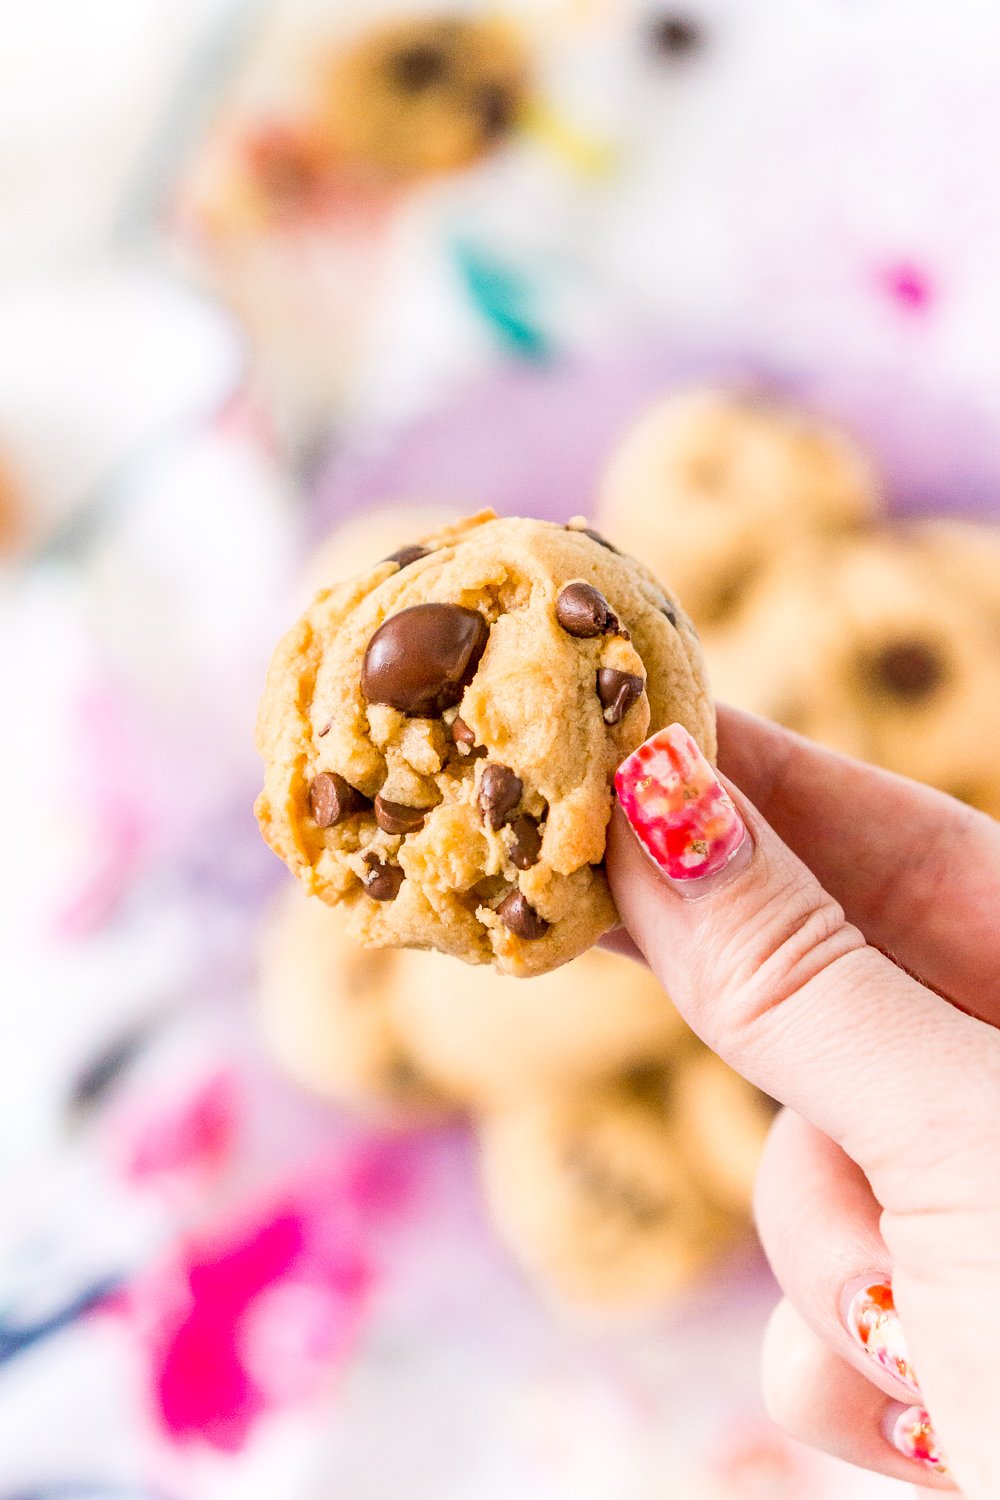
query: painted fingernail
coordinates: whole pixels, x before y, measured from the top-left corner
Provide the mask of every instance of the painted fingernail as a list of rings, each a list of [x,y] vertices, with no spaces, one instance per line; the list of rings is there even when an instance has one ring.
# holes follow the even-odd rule
[[[895,1307],[891,1284],[884,1280],[872,1280],[861,1286],[851,1298],[846,1315],[846,1324],[851,1335],[877,1365],[902,1383],[917,1397],[921,1394],[899,1317]]]
[[[749,834],[729,794],[687,730],[676,723],[652,736],[622,763],[616,774],[615,785],[620,805],[645,851],[665,874],[683,890],[726,869],[742,848],[750,849]]]
[[[921,1405],[904,1408],[892,1421],[889,1433],[891,1443],[904,1457],[916,1461],[935,1473],[948,1474],[947,1464],[927,1412]]]

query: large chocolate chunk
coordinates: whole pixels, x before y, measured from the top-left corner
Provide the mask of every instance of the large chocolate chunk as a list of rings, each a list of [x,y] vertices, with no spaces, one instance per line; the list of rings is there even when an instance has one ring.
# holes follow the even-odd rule
[[[376,853],[371,852],[364,854],[364,860],[368,873],[363,880],[364,889],[369,896],[376,901],[383,902],[394,900],[397,895],[405,877],[402,868],[385,861]]]
[[[532,907],[520,890],[514,890],[504,900],[497,909],[497,914],[506,927],[515,935],[526,941],[533,941],[542,937],[551,925]]]
[[[479,612],[447,603],[428,603],[410,607],[387,619],[370,639],[363,659],[361,688],[368,702],[387,704],[409,716],[434,717],[458,703],[479,662],[487,642],[490,626]]]
[[[641,695],[645,686],[645,678],[610,668],[601,668],[597,674],[597,693],[604,712],[605,722],[610,725],[617,725]]]
[[[939,688],[946,675],[946,664],[933,644],[914,638],[898,640],[887,645],[875,655],[871,663],[872,674],[879,689],[896,697],[908,700],[918,700],[929,696]]]
[[[580,638],[590,638],[617,631],[619,623],[604,595],[592,585],[582,581],[574,581],[563,588],[556,601],[555,612],[558,623],[568,634]]]
[[[523,787],[521,779],[508,767],[496,763],[485,766],[480,783],[478,802],[488,826],[495,830],[501,828],[508,820],[509,816],[521,798]]]
[[[312,781],[309,792],[309,804],[311,816],[318,827],[323,828],[334,826],[350,815],[368,809],[371,805],[369,800],[337,773],[324,772],[317,775]]]

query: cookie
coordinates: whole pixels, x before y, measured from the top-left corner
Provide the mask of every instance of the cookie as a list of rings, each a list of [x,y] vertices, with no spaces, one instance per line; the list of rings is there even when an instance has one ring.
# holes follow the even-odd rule
[[[423,1076],[396,1027],[393,1011],[401,954],[372,952],[360,948],[347,937],[345,915],[292,889],[276,907],[266,928],[259,961],[259,1012],[263,1035],[274,1057],[297,1083],[326,1100],[366,1112],[422,1118],[445,1109],[444,1095]]]
[[[986,626],[1000,632],[1000,527],[949,519],[931,519],[913,523],[910,533],[932,557],[934,571],[956,595],[967,599]]]
[[[669,576],[699,630],[715,625],[732,613],[762,567],[799,537],[846,531],[877,514],[883,505],[872,469],[856,446],[834,427],[794,409],[732,393],[706,390],[673,395],[648,411],[626,435],[601,482],[597,524],[615,541]]]
[[[510,25],[496,18],[457,17],[418,17],[389,21],[362,36],[332,62],[324,90],[322,130],[340,160],[353,168],[395,179],[408,179],[468,166],[504,141],[513,130],[525,106],[528,87],[528,58],[520,37]]]
[[[229,105],[194,165],[180,207],[211,235],[254,235],[335,217],[342,233],[380,213],[382,206],[413,182],[470,165],[506,142],[525,109],[529,88],[529,57],[518,31],[502,20],[479,17],[413,17],[388,20],[347,40],[320,29],[310,36],[278,22],[266,30]]]
[[[384,953],[359,947],[347,934],[345,908],[333,909],[294,890],[279,905],[272,918],[261,967],[261,1006],[266,1036],[285,1069],[314,1092],[343,1103],[378,1101],[423,1103],[436,1096],[482,1111],[542,1092],[579,1087],[671,1059],[697,1044],[647,967],[596,947],[549,975],[519,983],[486,965],[459,971],[442,955],[405,950]]]
[[[710,641],[713,678],[720,698],[773,719],[825,745],[945,790],[994,816],[1000,816],[1000,778],[994,750],[1000,730],[1000,659],[997,608],[987,597],[992,570],[973,561],[974,546],[963,560],[957,537],[949,545],[935,527],[917,526],[807,549],[778,560],[759,581],[734,625]]]
[[[311,599],[317,591],[372,568],[396,550],[400,536],[413,537],[418,545],[426,537],[455,524],[460,518],[458,512],[444,506],[399,503],[386,505],[351,518],[333,529],[310,553],[303,574],[302,584],[306,598]]]
[[[310,893],[348,905],[352,934],[368,945],[432,948],[517,975],[542,974],[585,950],[616,922],[616,914],[602,866],[614,769],[654,728],[679,720],[714,757],[714,716],[697,638],[675,599],[640,565],[583,528],[520,519],[498,519],[486,512],[414,546],[407,543],[364,576],[322,592],[274,653],[259,714],[257,741],[265,763],[265,786],[256,808],[264,836]]]
[[[725,1211],[705,1189],[689,1163],[671,1101],[668,1076],[655,1073],[641,1079],[610,1084],[575,1094],[539,1099],[489,1118],[480,1126],[481,1168],[488,1205],[501,1235],[526,1270],[552,1292],[571,1301],[612,1308],[653,1306],[687,1287],[745,1232],[744,1220]]]
[[[394,1010],[408,1052],[422,1072],[447,1092],[481,1110],[561,1087],[581,1087],[637,1067],[665,1061],[690,1042],[690,1034],[648,968],[596,947],[550,974],[519,982],[485,965],[458,971],[443,955],[408,952]]]
[[[701,1046],[688,1050],[671,1071],[671,1107],[685,1159],[710,1199],[727,1211],[744,1216],[750,1214],[754,1184],[765,1140],[778,1106],[731,1069],[709,1049]]]

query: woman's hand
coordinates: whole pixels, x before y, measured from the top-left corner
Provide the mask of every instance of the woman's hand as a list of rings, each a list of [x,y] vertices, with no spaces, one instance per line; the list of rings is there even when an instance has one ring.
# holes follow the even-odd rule
[[[720,784],[679,726],[655,736],[621,767],[608,850],[608,874],[626,928],[692,1027],[732,1066],[788,1107],[776,1122],[761,1170],[756,1203],[760,1233],[786,1297],[773,1316],[765,1346],[765,1385],[772,1415],[796,1437],[853,1462],[928,1487],[960,1487],[967,1500],[998,1500],[1000,1489],[1000,825],[937,792],[837,756],[750,717],[725,709],[720,712],[720,765],[734,784]]]

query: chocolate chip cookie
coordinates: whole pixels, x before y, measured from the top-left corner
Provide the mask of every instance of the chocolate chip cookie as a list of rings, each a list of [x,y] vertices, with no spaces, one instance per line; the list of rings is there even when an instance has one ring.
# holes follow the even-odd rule
[[[454,16],[401,19],[387,22],[363,35],[333,63],[324,93],[326,101],[325,133],[343,164],[403,180],[466,166],[503,142],[513,129],[524,106],[528,88],[528,58],[519,34],[508,24],[498,19]]]
[[[848,531],[882,510],[880,491],[870,466],[854,443],[829,424],[791,408],[727,391],[684,391],[657,404],[628,432],[606,471],[601,488],[598,524],[617,542],[646,559],[654,570],[663,570],[676,587],[699,630],[716,626],[734,613],[764,565],[801,538]]]
[[[258,978],[260,1020],[265,1039],[278,1062],[296,1082],[322,1098],[367,1113],[422,1119],[446,1109],[447,1095],[427,1078],[410,1052],[394,1017],[395,998],[406,981],[400,970],[403,953],[379,953],[361,948],[346,935],[346,914],[292,888],[271,912],[261,947]]]
[[[993,570],[1000,570],[1000,545],[995,534],[984,529],[949,527],[938,524],[913,526],[805,548],[778,560],[757,582],[732,628],[712,635],[709,644],[713,680],[721,698],[771,718],[825,745],[938,787],[995,816],[1000,816],[1000,779],[995,752],[1000,730],[1000,592]]]
[[[303,604],[311,600],[317,591],[372,568],[398,548],[400,536],[420,536],[442,530],[462,519],[459,511],[441,505],[396,503],[371,509],[336,526],[318,545],[312,548],[303,569],[302,596]]]
[[[545,1096],[487,1118],[480,1128],[482,1178],[490,1211],[508,1246],[529,1272],[561,1299],[600,1306],[637,1308],[657,1304],[685,1288],[746,1232],[747,1213],[732,1214],[709,1193],[685,1152],[681,1125],[673,1106],[669,1073],[654,1071],[634,1079],[605,1084],[577,1094]]]
[[[429,1105],[449,1100],[462,1108],[485,1109],[558,1088],[582,1087],[636,1068],[665,1062],[690,1045],[691,1035],[648,968],[596,947],[556,971],[524,983],[483,965],[457,971],[449,958],[432,952],[363,950],[348,934],[346,907],[333,908],[292,888],[271,913],[261,954],[259,984],[264,1032],[274,1054],[291,1075],[314,1093],[354,1108],[390,1107],[394,1114],[425,1114]]]
[[[557,1088],[583,1087],[631,1069],[668,1060],[690,1035],[652,973],[646,968],[598,946],[555,971],[529,980],[516,980],[484,965],[457,972],[449,959],[435,953],[405,953],[402,982],[395,996],[395,1018],[408,1052],[420,1071],[454,1096],[481,1110]]]
[[[676,600],[642,566],[581,526],[497,518],[488,512],[416,543],[405,541],[368,574],[321,593],[274,653],[258,720],[258,745],[265,762],[265,787],[256,807],[264,836],[311,893],[349,906],[353,933],[367,945],[433,948],[516,975],[542,974],[588,948],[617,919],[602,865],[614,769],[655,727],[682,722],[710,757],[714,755],[714,719],[697,638]]]

